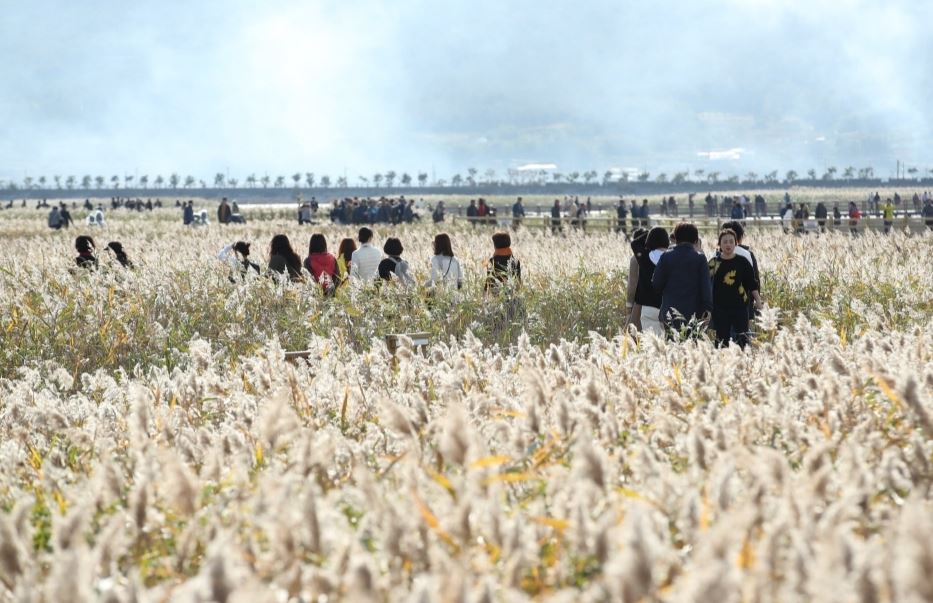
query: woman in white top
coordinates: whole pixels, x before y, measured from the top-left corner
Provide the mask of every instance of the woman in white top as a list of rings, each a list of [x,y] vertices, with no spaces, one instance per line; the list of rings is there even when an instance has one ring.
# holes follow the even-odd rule
[[[428,286],[443,285],[456,285],[457,289],[461,288],[463,279],[462,270],[459,262],[454,256],[449,235],[445,233],[439,233],[433,241],[434,255],[431,260],[431,276]]]

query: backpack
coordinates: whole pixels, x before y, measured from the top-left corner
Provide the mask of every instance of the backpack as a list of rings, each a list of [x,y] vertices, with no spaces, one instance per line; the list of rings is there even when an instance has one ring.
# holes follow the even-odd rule
[[[394,276],[396,281],[403,284],[407,284],[407,279],[405,274],[401,271],[402,262],[398,261],[390,256],[385,259],[391,260],[394,266],[392,271],[392,275]]]

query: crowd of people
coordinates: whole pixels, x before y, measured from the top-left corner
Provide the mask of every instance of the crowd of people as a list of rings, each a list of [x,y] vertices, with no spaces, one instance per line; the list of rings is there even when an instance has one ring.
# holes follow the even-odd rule
[[[750,322],[763,304],[760,275],[757,259],[749,247],[743,244],[744,228],[739,220],[725,223],[717,238],[717,249],[711,258],[707,258],[702,248],[697,227],[690,223],[681,223],[670,233],[659,225],[649,229],[637,228],[630,243],[633,254],[630,261],[627,294],[628,322],[640,331],[680,336],[701,331],[706,325],[713,331],[718,346],[734,342],[743,348],[749,342]]]
[[[398,237],[388,237],[380,250],[374,243],[374,231],[368,227],[361,227],[357,239],[343,238],[337,246],[336,255],[329,251],[326,237],[321,233],[311,234],[307,255],[302,259],[286,234],[277,234],[271,239],[265,273],[270,276],[288,279],[295,282],[312,282],[320,286],[324,294],[333,295],[344,286],[392,282],[403,288],[414,288],[417,284],[409,263],[403,256],[404,246]],[[512,254],[510,234],[503,232],[492,235],[493,253],[489,260],[484,288],[488,291],[499,290],[502,285],[510,284],[517,288],[521,281],[521,262]],[[455,255],[450,235],[441,233],[434,237],[430,269],[430,277],[424,285],[430,288],[437,287],[462,288],[464,280],[463,267]],[[232,270],[231,279],[244,278],[249,274],[260,274],[260,266],[250,259],[251,242],[239,241],[225,247],[217,257]]]
[[[357,197],[334,200],[330,214],[331,221],[338,224],[347,224],[360,225],[413,223],[421,220],[421,208],[417,206],[414,199],[407,199],[403,196],[396,198],[381,197],[377,199],[370,199]],[[442,217],[433,221],[444,221]],[[433,219],[437,217],[436,213],[432,215]]]
[[[716,250],[709,259],[703,251],[697,226],[686,222],[678,224],[670,234],[664,227],[636,228],[630,240],[632,255],[629,268],[627,295],[628,323],[638,330],[674,336],[700,332],[707,326],[714,332],[717,345],[733,342],[743,347],[749,342],[750,323],[762,305],[761,282],[757,258],[744,241],[744,228],[741,221],[726,222],[718,235]],[[402,290],[419,287],[407,258],[402,241],[396,237],[386,237],[381,250],[375,245],[373,229],[366,226],[359,229],[356,240],[343,237],[333,254],[323,233],[312,233],[304,258],[296,251],[286,234],[272,236],[264,271],[252,258],[250,241],[238,241],[223,248],[218,257],[228,268],[232,282],[263,273],[271,277],[316,284],[325,296],[335,295],[346,286],[393,283]],[[522,277],[521,264],[512,251],[510,233],[497,232],[491,236],[493,252],[486,262],[485,292],[519,291]],[[461,289],[464,283],[464,269],[454,252],[451,237],[446,232],[435,235],[429,267],[430,275],[423,287]],[[81,235],[75,241],[77,267],[94,270],[100,266],[93,237]],[[113,240],[105,248],[124,269],[133,266],[121,244]]]

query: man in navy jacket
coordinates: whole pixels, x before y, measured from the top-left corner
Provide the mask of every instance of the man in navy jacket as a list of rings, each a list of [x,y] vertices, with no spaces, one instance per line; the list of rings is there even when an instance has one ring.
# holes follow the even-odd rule
[[[677,246],[662,255],[656,267],[651,284],[661,295],[660,317],[663,324],[674,329],[680,329],[692,319],[706,319],[712,310],[712,284],[705,255],[697,251],[696,246],[699,240],[699,232],[694,224],[682,223],[674,228],[673,237]]]

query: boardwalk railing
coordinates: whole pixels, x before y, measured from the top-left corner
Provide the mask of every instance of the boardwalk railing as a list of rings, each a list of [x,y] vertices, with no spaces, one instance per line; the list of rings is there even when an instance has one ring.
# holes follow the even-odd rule
[[[476,227],[525,228],[557,231],[608,232],[631,232],[634,228],[660,226],[670,229],[682,222],[690,222],[696,225],[701,232],[717,233],[725,222],[734,221],[730,218],[699,216],[670,216],[652,215],[646,219],[627,218],[621,226],[617,217],[607,214],[597,214],[581,219],[563,216],[558,220],[546,215],[534,215],[517,218],[502,215],[482,217],[448,216],[454,223],[461,222],[471,223]],[[836,222],[831,215],[822,224],[814,218],[805,219],[800,226],[796,220],[790,221],[770,216],[766,217],[750,217],[740,220],[747,228],[775,228],[790,231],[819,232],[824,229],[828,232],[835,231],[848,233],[870,230],[883,231],[885,227],[884,219],[874,216],[864,217],[853,223],[845,215]],[[895,217],[891,226],[894,231],[908,229],[912,232],[922,232],[927,226],[922,216],[900,215]]]

